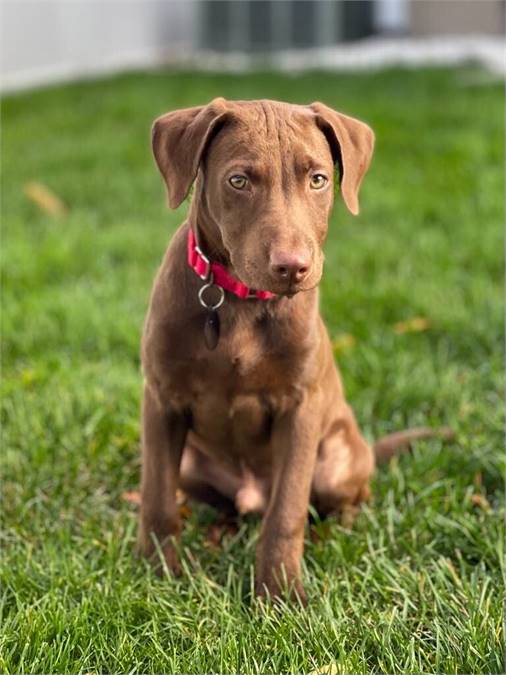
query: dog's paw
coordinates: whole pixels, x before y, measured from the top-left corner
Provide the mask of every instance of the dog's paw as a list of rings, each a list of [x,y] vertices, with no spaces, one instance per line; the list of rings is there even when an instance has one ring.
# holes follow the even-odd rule
[[[235,505],[239,514],[244,515],[247,513],[263,513],[266,509],[266,499],[261,489],[255,485],[245,485],[237,493],[235,499]]]
[[[147,535],[142,529],[139,533],[137,544],[137,553],[148,561],[151,565],[155,573],[159,576],[163,576],[167,570],[175,576],[181,575],[181,567],[178,553],[174,544],[173,537],[166,538],[161,544],[153,533]]]
[[[298,578],[293,579],[290,583],[286,581],[282,584],[278,583],[274,578],[263,580],[258,578],[255,585],[255,592],[257,597],[262,600],[289,600],[297,602],[303,606],[307,606],[307,596],[303,586],[302,581]]]

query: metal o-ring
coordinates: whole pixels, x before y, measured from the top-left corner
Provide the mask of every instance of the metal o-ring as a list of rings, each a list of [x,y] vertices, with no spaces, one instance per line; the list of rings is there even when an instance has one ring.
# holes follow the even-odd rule
[[[203,285],[200,289],[198,293],[198,297],[200,304],[204,307],[209,310],[215,310],[219,308],[223,304],[225,297],[225,292],[223,288],[212,283],[208,283]],[[220,295],[219,299],[215,304],[207,305],[203,297],[204,292],[209,288],[213,287],[213,286],[219,289]]]

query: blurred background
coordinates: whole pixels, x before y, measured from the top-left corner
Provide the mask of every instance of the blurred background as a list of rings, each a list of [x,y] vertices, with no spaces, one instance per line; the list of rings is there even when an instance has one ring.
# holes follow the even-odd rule
[[[8,673],[135,672],[295,672],[504,673],[502,550],[504,519],[504,3],[497,0],[316,0],[312,1],[0,0],[2,107],[1,294],[2,548],[2,641],[0,671]],[[359,218],[352,217],[337,198],[326,243],[320,303],[349,400],[368,440],[410,426],[449,426],[457,433],[454,443],[426,442],[374,478],[375,503],[363,513],[352,533],[334,529],[307,544],[313,609],[292,615],[245,612],[240,598],[254,559],[255,525],[244,524],[237,535],[223,534],[223,548],[203,532],[213,515],[188,508],[182,546],[190,552],[188,577],[172,585],[140,572],[133,556],[139,476],[140,337],[154,275],[172,233],[184,221],[188,203],[171,212],[149,147],[152,119],[166,111],[205,103],[218,95],[231,99],[269,98],[305,104],[316,100],[369,123],[377,134],[373,161],[361,188]]]
[[[505,3],[500,0],[103,0],[2,0],[2,46],[1,75],[4,91],[104,73],[163,65],[191,65],[205,68],[216,66],[238,69],[264,64],[302,67],[306,65],[363,66],[380,65],[386,61],[434,61],[449,62],[474,57],[504,67],[504,50],[501,41],[505,25]],[[332,49],[357,40],[361,40],[360,51]],[[292,54],[294,50],[303,52],[303,59]]]

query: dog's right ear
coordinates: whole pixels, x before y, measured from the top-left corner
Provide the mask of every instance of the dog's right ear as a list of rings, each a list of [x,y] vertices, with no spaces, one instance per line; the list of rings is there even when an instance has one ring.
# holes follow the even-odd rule
[[[227,114],[227,107],[225,99],[217,98],[206,106],[183,109],[168,113],[156,119],[152,128],[152,148],[157,165],[166,183],[170,208],[177,208],[186,197],[196,177],[203,154],[211,139],[224,122]]]
[[[363,178],[370,164],[374,147],[374,134],[371,128],[363,122],[338,112],[319,102],[315,102],[309,106],[316,116],[316,123],[326,137],[331,149],[335,164],[339,165],[341,176],[341,193],[346,206],[352,214],[357,215],[359,211],[358,192]]]

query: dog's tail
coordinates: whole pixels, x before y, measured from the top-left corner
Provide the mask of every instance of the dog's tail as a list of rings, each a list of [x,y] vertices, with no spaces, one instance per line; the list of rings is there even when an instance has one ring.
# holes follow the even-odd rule
[[[397,432],[387,435],[377,441],[373,447],[377,463],[387,462],[392,457],[396,454],[405,453],[411,451],[411,443],[417,440],[438,437],[444,440],[450,440],[454,438],[454,431],[447,427],[443,427],[435,429],[427,427],[418,427]]]

